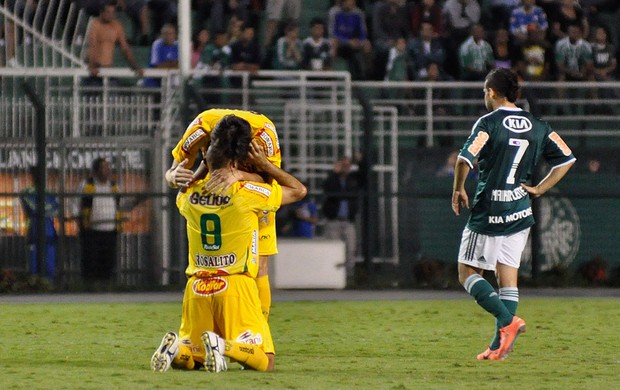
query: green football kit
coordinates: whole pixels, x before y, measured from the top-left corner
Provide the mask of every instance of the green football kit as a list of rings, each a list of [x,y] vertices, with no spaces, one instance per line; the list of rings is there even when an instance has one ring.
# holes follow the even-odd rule
[[[530,179],[535,168],[542,156],[552,169],[568,164],[575,160],[571,150],[556,132],[552,130],[548,123],[537,118],[530,113],[519,108],[502,107],[479,118],[474,125],[471,133],[459,154],[459,158],[464,159],[472,169],[477,157],[479,168],[479,180],[467,226],[471,231],[489,236],[508,235],[527,229],[534,224],[529,194],[521,185]]]

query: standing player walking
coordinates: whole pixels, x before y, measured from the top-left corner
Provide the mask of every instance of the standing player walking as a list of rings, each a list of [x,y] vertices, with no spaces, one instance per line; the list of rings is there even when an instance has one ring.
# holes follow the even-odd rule
[[[529,198],[541,196],[561,180],[576,160],[570,149],[556,132],[547,124],[515,105],[519,90],[517,74],[507,69],[493,69],[486,77],[484,87],[484,98],[486,107],[490,112],[477,120],[456,161],[452,200],[452,209],[457,216],[463,207],[469,208],[469,199],[464,187],[469,172],[477,157],[480,169],[479,180],[469,219],[462,236],[458,259],[459,281],[480,306],[496,318],[496,334],[489,347],[477,356],[477,360],[502,360],[512,351],[516,337],[526,329],[525,321],[515,315],[519,299],[517,281],[521,255],[527,240],[530,228],[535,223]],[[530,178],[541,156],[552,166],[549,174],[537,185],[529,186],[525,184]],[[499,296],[490,283],[481,276],[484,270],[495,271],[499,287]]]

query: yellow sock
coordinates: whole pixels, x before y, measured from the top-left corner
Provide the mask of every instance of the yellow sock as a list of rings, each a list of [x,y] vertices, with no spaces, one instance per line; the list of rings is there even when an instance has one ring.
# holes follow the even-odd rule
[[[258,277],[255,279],[258,290],[258,293],[261,304],[261,309],[264,316],[267,321],[269,318],[271,302],[272,301],[271,294],[270,284],[268,275],[260,277]]]
[[[226,346],[224,355],[240,363],[258,371],[267,371],[269,363],[269,358],[259,346],[249,344],[245,344],[233,341],[226,340],[225,342]]]
[[[172,362],[173,367],[176,368],[191,370],[194,369],[195,363],[191,351],[189,347],[183,344],[179,344],[179,352]]]

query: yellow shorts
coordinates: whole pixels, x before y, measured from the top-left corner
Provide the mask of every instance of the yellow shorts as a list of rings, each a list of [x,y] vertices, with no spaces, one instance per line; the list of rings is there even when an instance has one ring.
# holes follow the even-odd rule
[[[262,217],[259,220],[259,256],[267,256],[274,255],[278,253],[277,247],[276,226],[275,219],[276,213],[274,212],[264,212]]]
[[[269,326],[262,313],[255,280],[247,275],[231,275],[227,276],[202,279],[194,276],[190,277],[186,285],[183,301],[182,317],[179,335],[181,342],[190,347],[194,360],[204,363],[205,350],[201,338],[202,333],[207,330],[216,332],[225,339],[242,343],[260,345],[265,353],[275,353],[273,342]]]

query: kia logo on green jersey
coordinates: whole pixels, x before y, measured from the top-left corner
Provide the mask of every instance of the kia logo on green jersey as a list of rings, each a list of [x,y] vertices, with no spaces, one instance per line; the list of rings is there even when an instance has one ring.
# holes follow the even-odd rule
[[[510,115],[504,118],[502,122],[503,126],[509,130],[516,133],[521,133],[526,132],[532,129],[532,124],[528,118],[522,116]]]

